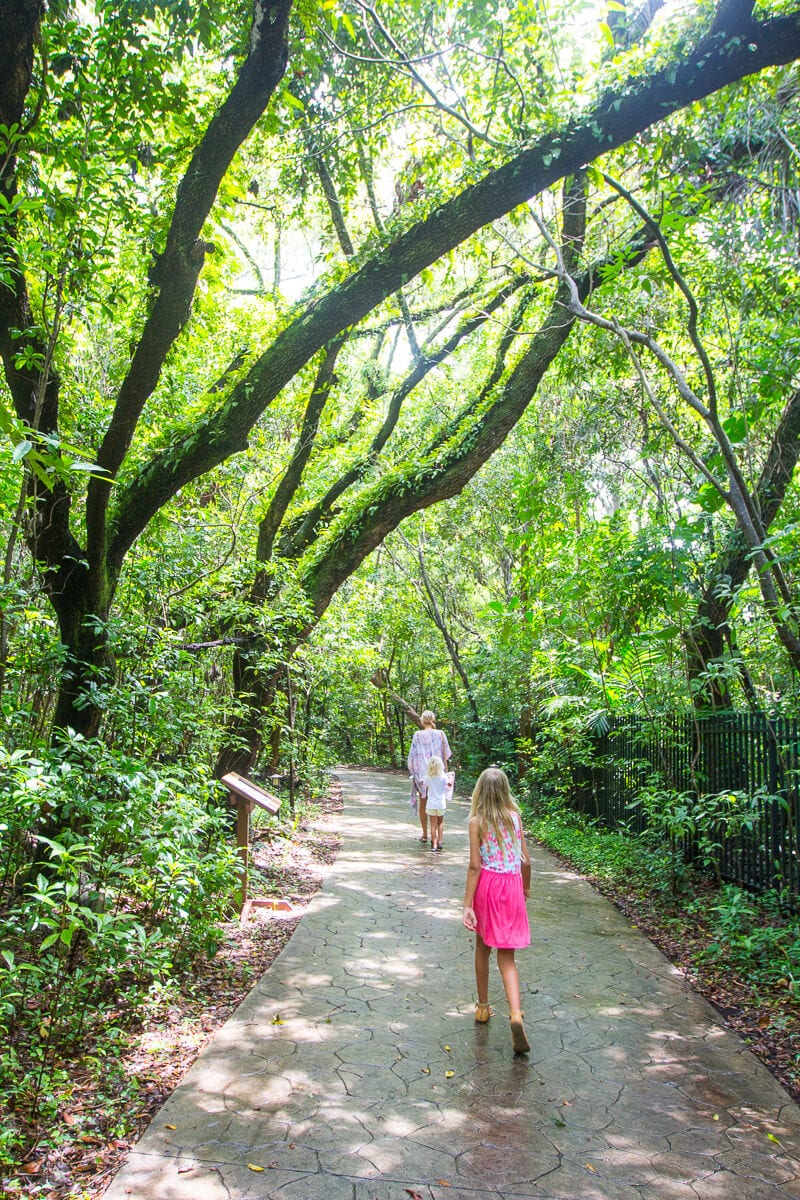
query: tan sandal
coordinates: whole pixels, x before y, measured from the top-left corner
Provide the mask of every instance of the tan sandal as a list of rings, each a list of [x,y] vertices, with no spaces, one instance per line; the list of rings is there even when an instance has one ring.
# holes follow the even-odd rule
[[[488,1003],[477,1002],[475,1006],[475,1023],[487,1023],[493,1014],[493,1010]]]
[[[526,1035],[523,1022],[524,1020],[524,1014],[522,1010],[513,1010],[510,1014],[510,1019],[512,1038],[512,1045],[515,1053],[528,1053],[530,1050],[530,1045]]]

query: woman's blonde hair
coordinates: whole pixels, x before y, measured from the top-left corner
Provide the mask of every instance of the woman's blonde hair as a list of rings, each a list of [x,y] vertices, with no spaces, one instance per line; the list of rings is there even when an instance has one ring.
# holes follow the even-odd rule
[[[423,725],[434,725],[436,720],[435,712],[427,709],[420,714],[420,719]]]
[[[483,771],[478,779],[472,794],[470,817],[477,818],[480,837],[483,838],[488,829],[492,829],[499,841],[502,839],[502,831],[506,829],[513,834],[516,842],[516,828],[513,816],[519,809],[511,793],[508,779],[502,768],[490,767]]]
[[[427,766],[426,773],[428,777],[433,778],[439,777],[443,775],[445,770],[444,763],[441,757],[437,755],[433,755],[428,761]]]

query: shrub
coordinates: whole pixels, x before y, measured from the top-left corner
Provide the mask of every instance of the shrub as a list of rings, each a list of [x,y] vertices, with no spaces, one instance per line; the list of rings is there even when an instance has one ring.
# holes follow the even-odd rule
[[[214,952],[237,878],[237,859],[229,838],[230,822],[218,785],[185,768],[152,766],[72,734],[51,751],[34,754],[26,751],[0,752],[0,912],[3,952],[0,962],[0,1030],[4,1044],[5,1089],[0,1097],[10,1109],[45,1116],[62,1084],[59,1065],[63,1055],[102,1022],[106,1004],[134,1007],[154,982],[174,978],[201,953]],[[0,1154],[9,1154],[15,1137],[6,1130],[6,1145]]]

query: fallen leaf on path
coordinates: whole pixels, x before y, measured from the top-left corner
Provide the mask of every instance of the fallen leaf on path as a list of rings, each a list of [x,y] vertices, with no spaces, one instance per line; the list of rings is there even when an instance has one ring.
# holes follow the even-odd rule
[[[445,1077],[449,1079],[453,1077],[455,1073],[453,1070],[449,1070],[445,1072]]]
[[[593,1173],[596,1173],[596,1168],[590,1164],[586,1163],[584,1168]]]
[[[408,1195],[414,1200],[424,1200],[424,1198],[420,1192],[409,1188],[404,1189]]]
[[[265,1168],[262,1166],[249,1163],[247,1165],[248,1169],[254,1172],[263,1172]]]
[[[169,1130],[176,1130],[177,1127],[173,1124],[167,1124],[166,1123],[165,1128]]]

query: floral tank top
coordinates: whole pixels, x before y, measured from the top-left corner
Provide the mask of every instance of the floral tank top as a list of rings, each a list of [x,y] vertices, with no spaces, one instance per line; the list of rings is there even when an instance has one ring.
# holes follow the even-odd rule
[[[481,865],[483,869],[498,873],[521,873],[521,823],[519,815],[515,811],[512,815],[516,837],[506,828],[502,828],[502,840],[498,839],[493,829],[488,828],[481,839],[480,850]]]

